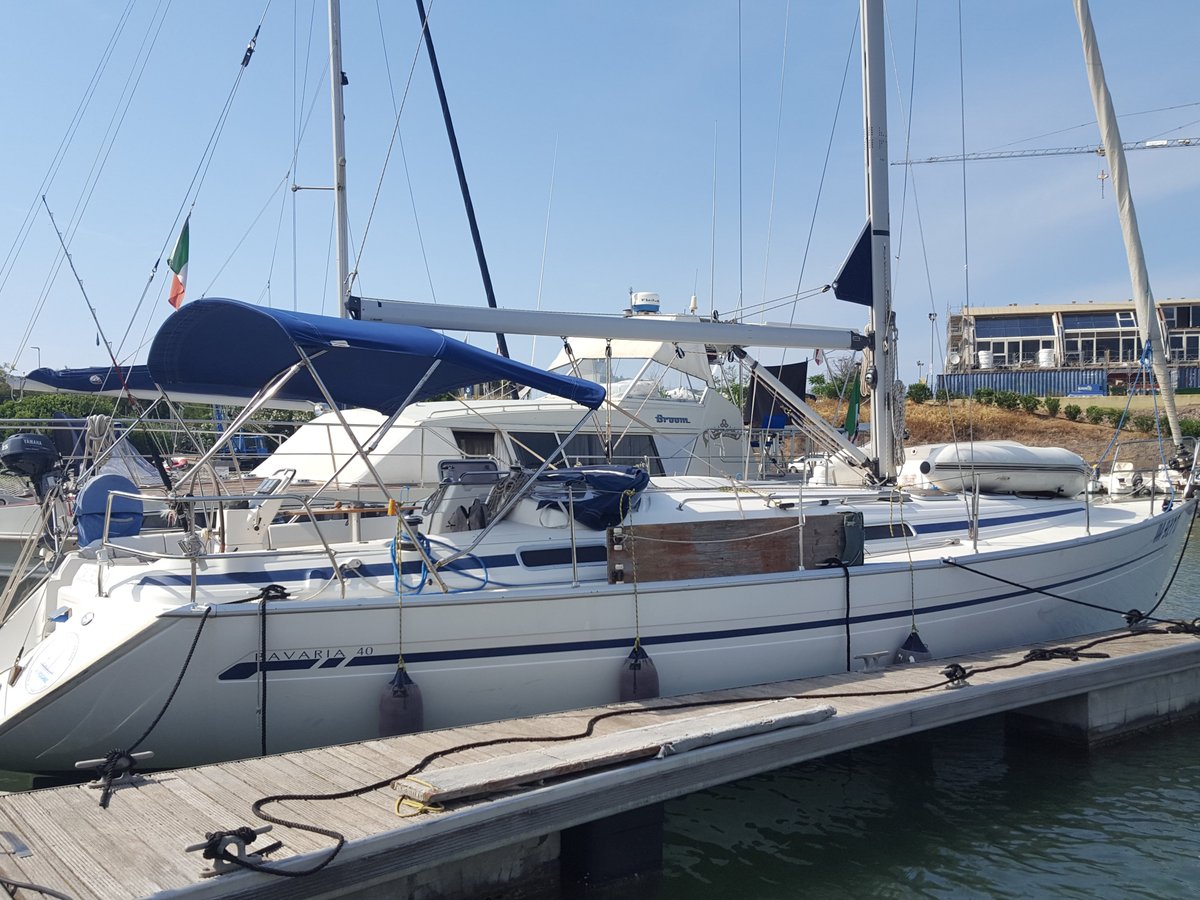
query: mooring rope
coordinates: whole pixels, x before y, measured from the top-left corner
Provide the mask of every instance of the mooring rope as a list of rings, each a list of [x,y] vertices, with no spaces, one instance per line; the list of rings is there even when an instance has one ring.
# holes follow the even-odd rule
[[[114,780],[134,771],[136,763],[133,753],[153,732],[167,712],[180,688],[207,622],[214,609],[213,605],[207,605],[204,610],[181,668],[165,702],[153,720],[138,739],[126,749],[116,748],[109,751],[98,771],[98,777],[102,784],[100,806],[106,809],[112,796]],[[289,594],[280,584],[269,584],[253,596],[228,602],[224,605],[235,605],[260,600],[265,605],[268,599],[285,599]],[[265,674],[266,662],[265,657],[259,660],[260,670]],[[265,744],[265,714],[264,710],[262,738]]]
[[[583,728],[569,734],[505,736],[461,744],[431,752],[404,771],[372,783],[336,792],[299,794],[278,794],[261,798],[252,805],[253,814],[266,822],[327,837],[336,842],[323,859],[304,869],[281,868],[241,858],[224,851],[219,858],[237,866],[270,875],[294,878],[316,874],[332,863],[347,842],[345,835],[333,829],[275,815],[265,811],[267,805],[297,801],[333,801],[354,798],[386,788],[422,772],[435,761],[455,754],[497,746],[527,743],[560,743],[592,737],[599,722],[623,716],[786,700],[822,700],[911,695],[959,684],[976,675],[1012,669],[1035,662],[1047,660],[1073,661],[1107,656],[1088,652],[1093,648],[1105,643],[1152,634],[1189,634],[1200,637],[1200,618],[1189,622],[1171,621],[1166,628],[1151,628],[1103,637],[1074,647],[1036,648],[1014,662],[969,668],[950,662],[941,670],[941,679],[921,686],[864,691],[858,690],[821,691],[747,697],[731,697],[679,702],[668,701],[604,711],[591,716]]]

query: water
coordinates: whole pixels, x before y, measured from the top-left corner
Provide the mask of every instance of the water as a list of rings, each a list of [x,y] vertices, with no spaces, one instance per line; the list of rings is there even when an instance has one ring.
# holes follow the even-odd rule
[[[1193,897],[1200,882],[1200,764],[1194,751],[1200,736],[1200,721],[1167,727],[1085,755],[1055,745],[1005,742],[1002,717],[994,717],[841,754],[668,802],[662,878],[637,879],[591,895],[597,900],[624,897],[700,900],[870,897],[894,898],[1141,897]],[[1200,616],[1200,533],[1192,543],[1160,615],[1189,618]],[[0,772],[0,790],[28,789],[29,776]]]
[[[662,881],[630,892],[650,897],[696,900],[739,898],[952,897],[1195,897],[1200,879],[1200,721],[1165,727],[1086,755],[1049,744],[1005,743],[1002,717],[993,717],[841,754],[689,796],[667,803],[665,861]],[[1200,616],[1200,535],[1195,535],[1160,615],[1190,618]]]

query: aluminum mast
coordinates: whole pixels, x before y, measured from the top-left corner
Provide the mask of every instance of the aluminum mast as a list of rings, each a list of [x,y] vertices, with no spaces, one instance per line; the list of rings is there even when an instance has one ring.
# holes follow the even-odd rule
[[[348,317],[346,305],[350,290],[348,221],[346,193],[346,168],[343,97],[343,87],[346,82],[342,67],[340,16],[340,0],[329,0],[329,32],[334,178],[336,247],[338,288],[338,313],[340,317]]]
[[[878,476],[884,480],[894,478],[897,471],[897,445],[894,427],[895,348],[890,285],[890,216],[889,212],[885,49],[883,27],[883,0],[861,0],[861,39],[863,59],[864,119],[866,166],[866,185],[872,280],[872,297],[869,336],[873,341],[873,357],[867,372],[867,383],[871,390],[871,455],[877,460]]]

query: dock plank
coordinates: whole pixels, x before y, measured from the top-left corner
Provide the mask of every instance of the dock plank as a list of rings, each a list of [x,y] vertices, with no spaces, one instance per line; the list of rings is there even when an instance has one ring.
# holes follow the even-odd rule
[[[945,691],[940,662],[894,666],[872,673],[843,673],[684,697],[529,717],[154,774],[143,787],[119,789],[107,810],[98,809],[99,794],[78,785],[0,797],[0,830],[14,831],[34,852],[23,860],[0,853],[0,869],[8,876],[53,887],[81,899],[107,900],[164,891],[181,896],[279,898],[331,895],[351,884],[391,877],[534,837],[635,805],[679,795],[805,759],[973,717],[1151,677],[1200,670],[1200,641],[1185,635],[1145,634],[1095,648],[1110,659],[1023,661],[1027,648],[963,655],[956,661],[974,671],[968,689]],[[434,787],[411,785],[415,797],[450,802],[444,812],[396,815],[398,792],[390,787],[334,802],[288,801],[270,807],[272,813],[340,831],[349,841],[341,857],[317,875],[296,881],[240,871],[201,883],[202,858],[182,852],[185,844],[201,841],[206,832],[258,824],[250,808],[255,799],[274,794],[326,793],[380,782],[403,772],[428,755],[496,737],[507,742],[441,756],[416,777]],[[286,846],[270,860],[276,864],[301,855],[314,862],[333,847],[330,838],[279,826],[269,835]],[[764,720],[800,715],[819,704],[836,707],[837,715],[815,726],[765,730]],[[598,722],[590,739],[554,740],[582,732],[593,716],[616,708],[627,712]],[[652,759],[664,743],[684,752]]]
[[[544,779],[560,777],[638,759],[654,758],[668,745],[680,752],[724,740],[729,740],[764,731],[819,723],[834,715],[834,707],[826,706],[787,711],[779,708],[790,701],[771,701],[756,703],[751,700],[751,708],[725,713],[718,725],[713,715],[693,717],[569,743],[538,748],[483,762],[475,762],[423,775],[421,782],[405,780],[398,786],[408,797],[427,803],[440,803],[483,795]]]
[[[44,841],[28,820],[11,808],[0,808],[0,830],[10,831],[32,850],[32,856],[21,858],[0,854],[0,871],[12,877],[29,882],[53,887],[74,896],[84,896],[89,889],[75,874],[70,863],[70,854],[59,855],[56,843]]]

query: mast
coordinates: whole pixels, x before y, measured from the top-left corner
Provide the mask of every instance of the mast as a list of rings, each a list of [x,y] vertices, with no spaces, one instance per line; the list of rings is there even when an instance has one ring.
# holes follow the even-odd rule
[[[346,81],[342,66],[340,16],[340,0],[329,0],[328,8],[329,16],[330,72],[332,114],[336,248],[338,288],[338,316],[347,317],[347,302],[350,287],[348,222],[346,192],[346,167],[344,121],[343,88]]]
[[[897,452],[894,419],[895,348],[890,286],[890,216],[889,212],[885,50],[883,26],[883,0],[861,0],[861,40],[863,60],[864,119],[867,204],[871,268],[871,307],[868,336],[873,340],[873,354],[865,377],[871,392],[871,455],[876,461],[878,477],[891,480],[896,474]]]
[[[498,307],[470,193],[442,78],[423,0],[416,0],[416,6],[421,20],[425,43],[449,141],[475,251],[480,270],[488,306],[494,310]],[[506,358],[510,357],[505,334],[496,333],[497,353]]]
[[[1106,147],[1114,196],[1116,200],[1138,318],[1142,348],[1150,344],[1152,369],[1163,396],[1173,443],[1180,445],[1181,433],[1165,358],[1165,336],[1155,307],[1129,183],[1126,161],[1116,116],[1105,79],[1103,67],[1087,0],[1075,0],[1075,11],[1081,34],[1089,84],[1100,130],[1102,146]]]

